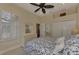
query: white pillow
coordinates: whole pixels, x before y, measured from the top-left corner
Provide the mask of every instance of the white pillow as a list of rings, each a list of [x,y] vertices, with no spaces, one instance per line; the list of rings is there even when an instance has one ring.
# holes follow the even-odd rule
[[[54,51],[55,54],[62,50],[64,47],[64,43],[65,37],[61,37],[56,40],[56,45]]]
[[[78,38],[79,38],[79,34],[76,34],[75,37]]]

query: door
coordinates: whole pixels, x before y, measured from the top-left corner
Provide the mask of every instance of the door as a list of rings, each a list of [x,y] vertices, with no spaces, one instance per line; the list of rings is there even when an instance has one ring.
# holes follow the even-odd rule
[[[53,23],[52,27],[52,31],[53,37],[57,37],[66,36],[70,36],[72,31],[75,27],[76,25],[76,21],[75,20],[71,20],[69,21],[65,21],[61,22]]]
[[[40,37],[45,37],[45,23],[41,23],[43,24],[40,24]]]
[[[40,36],[40,24],[36,24],[36,28],[37,38],[41,37]]]

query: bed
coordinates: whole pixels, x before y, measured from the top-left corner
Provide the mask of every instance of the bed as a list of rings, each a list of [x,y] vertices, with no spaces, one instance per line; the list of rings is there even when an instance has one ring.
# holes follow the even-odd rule
[[[76,21],[72,20],[68,21],[62,22],[53,23],[52,27],[50,26],[47,27],[52,30],[51,33],[53,36],[49,37],[45,36],[46,31],[50,33],[50,30],[45,30],[43,26],[42,29],[43,27],[43,31],[41,28],[41,34],[45,34],[41,36],[43,37],[37,38],[31,39],[31,40],[24,44],[24,49],[26,54],[29,55],[79,55],[79,35],[75,35],[73,34],[72,36],[72,29],[74,29],[76,25]]]
[[[75,35],[74,35],[69,38],[63,37],[56,39],[52,38],[48,37],[50,38],[46,37],[48,38],[45,37],[32,39],[32,40],[25,44],[24,50],[26,55],[79,55],[79,36]]]
[[[26,53],[26,54],[31,55],[48,55],[53,53],[54,47],[54,42],[53,44],[54,40],[50,40],[53,38],[47,38],[41,37],[43,38],[37,38],[33,39],[27,43],[25,45],[25,49],[24,49]]]

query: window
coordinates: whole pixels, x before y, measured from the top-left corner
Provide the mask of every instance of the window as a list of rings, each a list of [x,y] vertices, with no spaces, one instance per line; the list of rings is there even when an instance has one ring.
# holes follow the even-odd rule
[[[0,40],[4,40],[11,39],[9,40],[13,39],[17,39],[19,35],[19,23],[16,18],[12,18],[11,14],[9,17],[6,13],[7,17],[6,18],[4,14],[4,17],[0,18]]]

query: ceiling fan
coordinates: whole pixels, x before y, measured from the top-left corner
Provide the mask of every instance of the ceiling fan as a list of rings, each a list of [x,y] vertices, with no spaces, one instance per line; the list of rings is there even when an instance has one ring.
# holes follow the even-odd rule
[[[45,15],[46,11],[45,9],[55,8],[54,7],[53,5],[44,5],[47,3],[42,3],[38,4],[34,3],[29,3],[35,6],[40,7],[33,12],[35,12],[40,11],[38,10],[42,9],[42,11]]]

